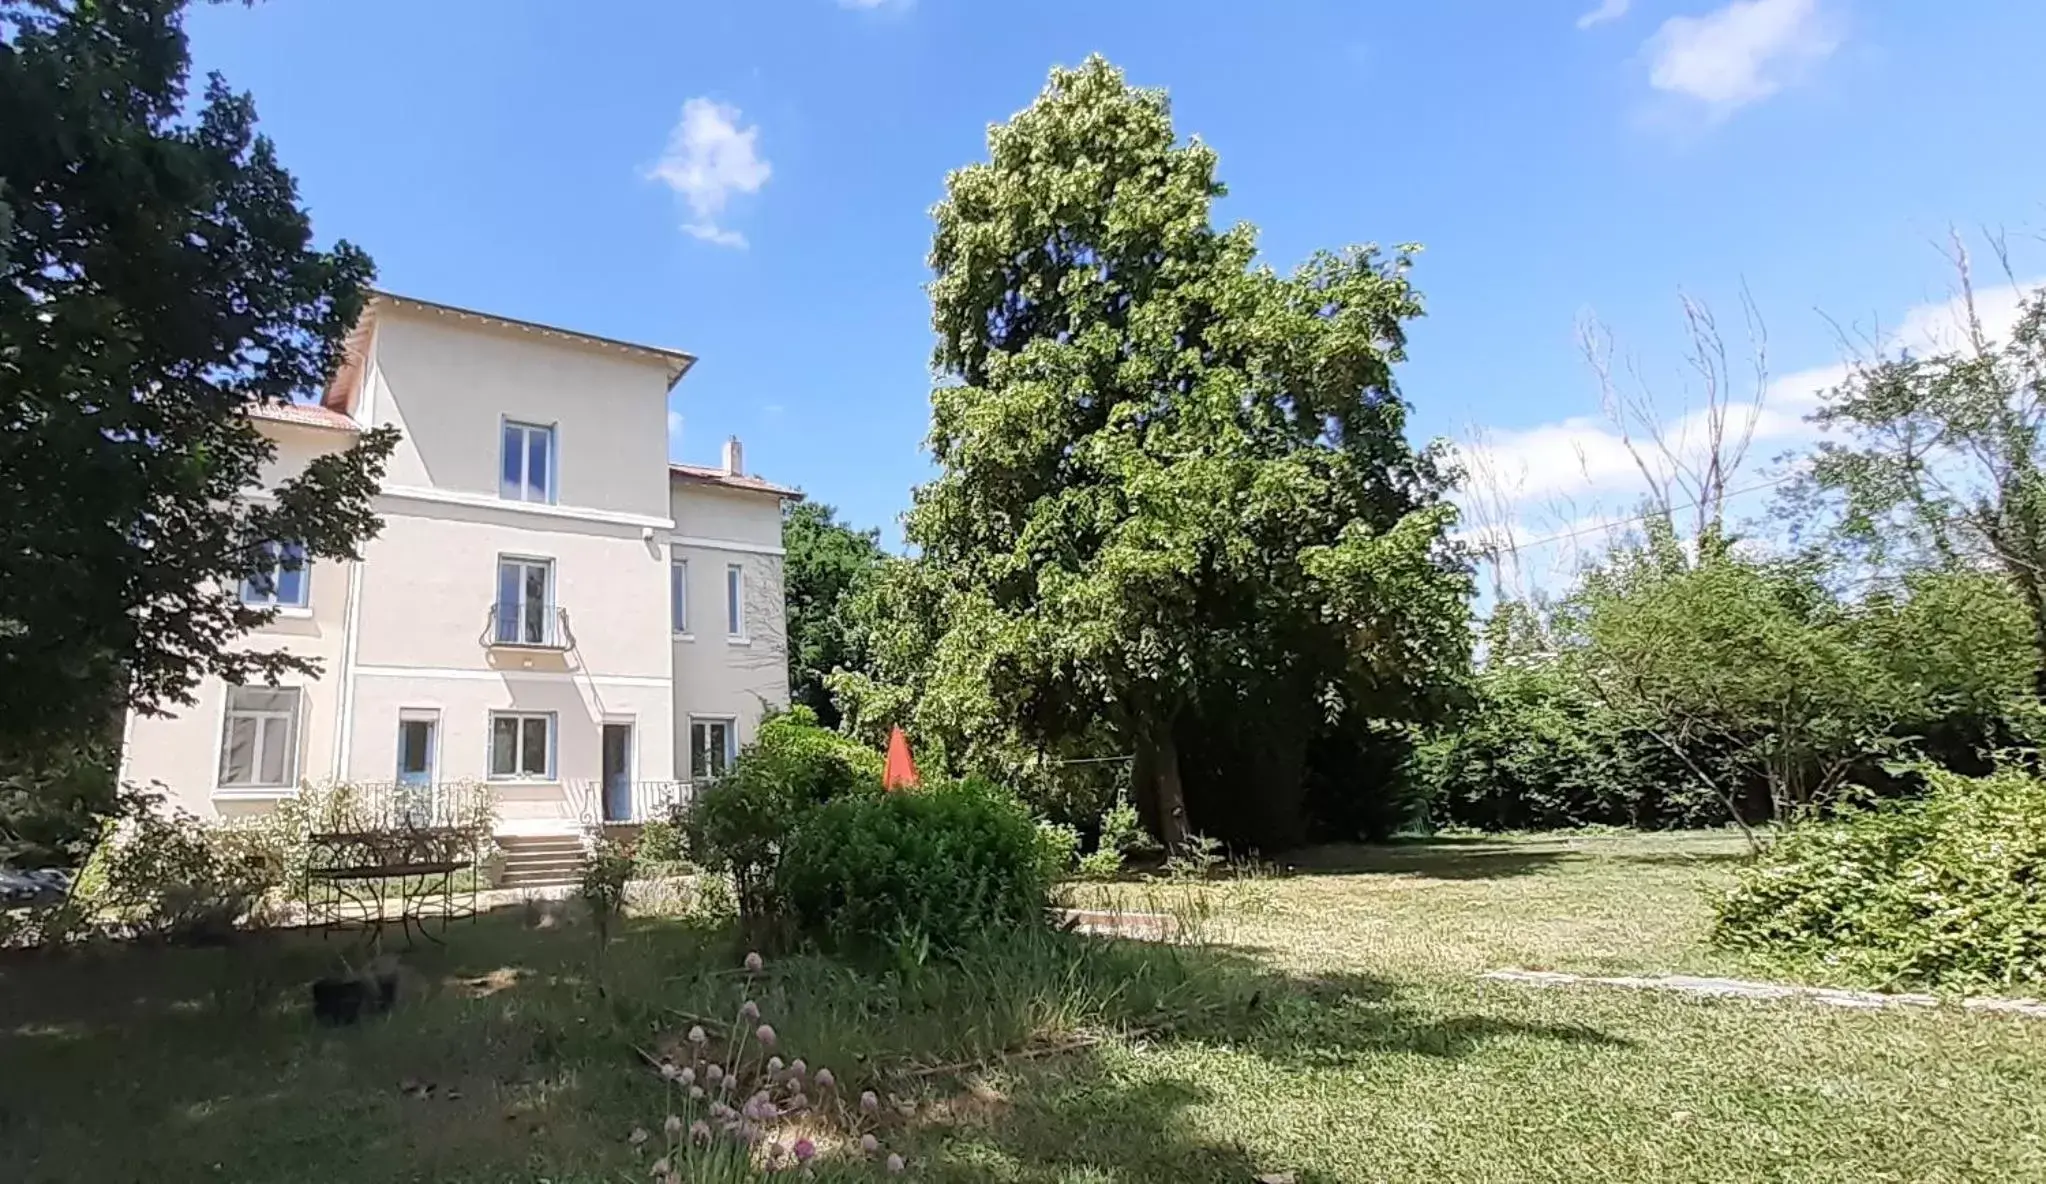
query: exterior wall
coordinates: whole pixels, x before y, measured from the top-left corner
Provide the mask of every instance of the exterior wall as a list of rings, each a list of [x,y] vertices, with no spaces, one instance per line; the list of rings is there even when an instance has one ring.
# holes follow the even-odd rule
[[[674,684],[674,778],[687,781],[690,773],[690,718],[736,719],[739,744],[750,741],[768,708],[785,708],[790,701],[782,574],[780,498],[767,494],[734,492],[680,478],[673,482],[672,512],[677,528],[670,537],[669,556],[688,561],[689,631],[672,637]],[[726,567],[738,563],[744,571],[745,638],[728,637]]]
[[[384,302],[364,345],[356,417],[403,433],[375,505],[384,527],[355,564],[316,562],[307,607],[234,644],[283,648],[319,659],[322,675],[304,681],[296,758],[299,781],[393,782],[398,776],[399,720],[424,712],[436,717],[435,780],[488,780],[492,713],[547,713],[555,717],[553,767],[548,777],[496,782],[501,829],[559,829],[585,817],[601,779],[603,724],[630,722],[634,728],[631,777],[636,782],[687,780],[690,718],[736,719],[739,742],[750,739],[765,709],[788,703],[778,495],[674,477],[665,459],[668,368],[658,358],[545,330],[512,328],[482,317]],[[263,810],[292,790],[222,792],[217,786],[226,688],[209,679],[190,708],[130,721],[123,776],[167,785],[177,805],[203,817]],[[554,606],[566,612],[569,644],[558,648],[499,646],[489,634],[500,556],[549,560]],[[555,501],[540,505],[500,498],[502,426],[505,418],[555,427]],[[321,452],[351,446],[352,433],[265,420],[280,453],[265,481],[284,480]],[[670,562],[688,559],[693,632],[675,636],[670,627]],[[745,636],[727,637],[724,597],[729,562],[745,570]]]
[[[381,304],[368,360],[362,414],[368,423],[397,425],[404,435],[386,474],[386,487],[394,491],[421,488],[494,500],[499,496],[501,425],[507,419],[556,427],[558,505],[667,518],[666,372],[656,360],[561,337],[550,338],[461,315]]]
[[[218,791],[225,685],[209,677],[194,689],[196,701],[161,715],[130,717],[123,757],[122,779],[144,784],[160,783],[169,803],[203,818],[266,809],[278,794],[269,790]],[[279,650],[315,659],[322,665],[320,678],[290,677],[282,682],[303,689],[296,756],[299,777],[319,779],[328,775],[334,749],[338,682],[336,674],[342,656],[349,564],[319,560],[311,565],[306,609],[281,609],[277,620],[230,644],[236,650]],[[260,427],[278,443],[277,456],[265,476],[273,483],[295,474],[313,457],[353,445],[353,434],[264,421]]]

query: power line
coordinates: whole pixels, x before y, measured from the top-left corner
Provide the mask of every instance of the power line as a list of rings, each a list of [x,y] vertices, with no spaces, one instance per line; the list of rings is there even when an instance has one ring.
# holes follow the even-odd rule
[[[1684,504],[1668,507],[1666,511],[1654,511],[1600,523],[1526,542],[1513,542],[1510,547],[1515,550],[1528,549],[1592,533],[1645,522],[1658,514],[1666,512],[1672,514],[1695,508],[1701,504],[1697,499]],[[1799,475],[1792,472],[1767,481],[1722,494],[1721,499],[1726,500],[1775,487]]]

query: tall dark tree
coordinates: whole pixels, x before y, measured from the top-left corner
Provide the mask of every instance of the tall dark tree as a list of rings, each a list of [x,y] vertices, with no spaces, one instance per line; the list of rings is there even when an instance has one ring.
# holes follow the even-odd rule
[[[122,714],[183,702],[207,674],[246,682],[314,668],[306,659],[234,643],[273,611],[241,605],[235,588],[262,566],[266,540],[297,540],[309,557],[351,558],[378,527],[370,501],[396,434],[383,429],[275,484],[265,480],[277,450],[249,421],[252,407],[314,396],[335,371],[373,270],[367,255],[344,242],[317,250],[293,180],[256,126],[253,102],[214,75],[192,103],[182,0],[0,0],[0,459],[0,727],[1,817],[31,814],[49,764],[98,769],[105,790]],[[76,807],[95,797],[74,775],[61,792]]]
[[[877,530],[859,531],[838,520],[835,508],[815,501],[788,502],[783,523],[784,568],[789,674],[793,702],[811,707],[825,726],[837,728],[841,715],[825,685],[825,678],[848,661],[849,649],[844,612],[855,584],[880,565],[882,557]]]
[[[1097,58],[1054,73],[1035,104],[989,133],[990,159],[953,172],[935,214],[931,294],[937,342],[930,445],[941,473],[918,493],[907,526],[943,629],[924,650],[935,665],[916,710],[942,720],[962,704],[986,701],[1026,747],[1059,750],[1074,736],[1107,737],[1135,758],[1135,796],[1162,838],[1176,846],[1196,826],[1278,846],[1300,837],[1300,776],[1310,740],[1333,722],[1401,721],[1425,714],[1446,670],[1468,661],[1467,571],[1445,539],[1453,514],[1433,452],[1411,448],[1391,367],[1404,356],[1404,323],[1422,310],[1407,280],[1408,254],[1361,247],[1317,255],[1290,276],[1254,265],[1255,230],[1212,226],[1216,155],[1199,141],[1179,142],[1163,93],[1129,87],[1117,69]],[[1218,718],[1253,711],[1281,732],[1201,762],[1234,764],[1201,780],[1259,798],[1255,817],[1238,828],[1214,824],[1235,801],[1190,811],[1187,747],[1213,735]],[[1232,777],[1266,758],[1287,773],[1268,785]]]

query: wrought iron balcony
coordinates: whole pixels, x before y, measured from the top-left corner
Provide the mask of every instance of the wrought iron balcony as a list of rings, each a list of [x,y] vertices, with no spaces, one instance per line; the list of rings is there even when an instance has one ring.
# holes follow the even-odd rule
[[[566,610],[536,602],[498,603],[491,607],[479,643],[485,646],[558,651],[573,650],[576,645]]]

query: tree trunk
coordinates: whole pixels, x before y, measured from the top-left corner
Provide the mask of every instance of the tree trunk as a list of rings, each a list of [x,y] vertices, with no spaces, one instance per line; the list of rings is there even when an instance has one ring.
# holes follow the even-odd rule
[[[1175,730],[1176,718],[1146,713],[1140,724],[1136,769],[1146,774],[1139,791],[1146,800],[1146,822],[1154,827],[1156,835],[1170,853],[1176,854],[1184,849],[1189,831]]]

